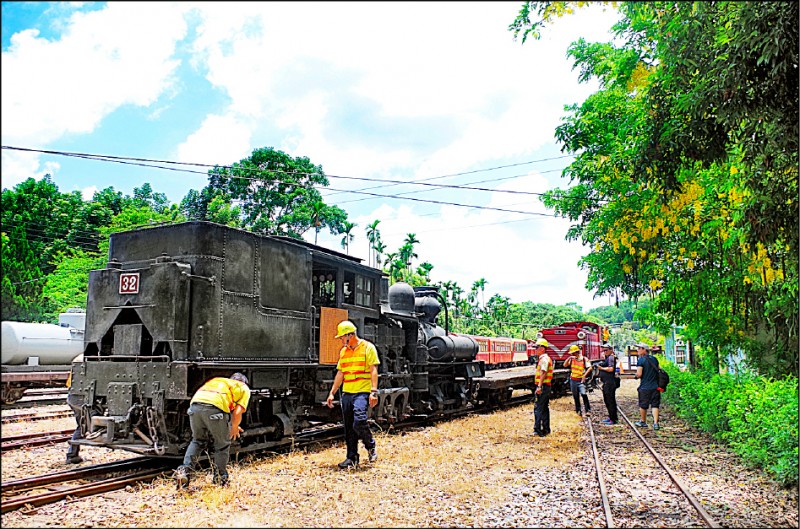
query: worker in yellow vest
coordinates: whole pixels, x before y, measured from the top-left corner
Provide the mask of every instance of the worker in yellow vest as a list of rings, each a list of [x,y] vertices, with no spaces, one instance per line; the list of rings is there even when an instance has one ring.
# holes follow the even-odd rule
[[[229,479],[227,468],[231,441],[237,439],[243,431],[240,425],[242,417],[248,406],[251,393],[248,386],[249,382],[245,375],[237,372],[229,378],[217,377],[210,379],[193,395],[188,412],[192,434],[192,439],[184,457],[183,464],[176,469],[176,479],[178,487],[182,488],[188,485],[190,472],[196,468],[198,456],[207,445],[213,457],[212,475],[214,484],[226,485]]]
[[[579,345],[571,345],[568,352],[573,356],[568,357],[564,362],[564,368],[571,368],[570,379],[570,387],[574,401],[575,409],[576,413],[582,416],[580,399],[583,399],[586,414],[590,414],[591,408],[586,387],[586,378],[590,374],[592,367],[591,363],[587,357],[583,355],[583,351]]]
[[[359,462],[358,445],[359,438],[363,443],[368,453],[369,463],[377,461],[376,443],[369,428],[367,420],[368,407],[375,407],[378,402],[378,370],[379,360],[375,346],[367,340],[358,338],[354,324],[349,321],[343,321],[338,325],[336,337],[340,339],[343,345],[337,365],[337,370],[331,390],[326,402],[327,406],[332,408],[335,394],[340,387],[342,388],[340,403],[342,409],[347,450],[346,459],[337,465],[342,469],[356,466]]]
[[[534,408],[535,421],[534,428],[534,434],[539,437],[543,437],[551,433],[550,426],[550,416],[549,403],[551,392],[551,384],[553,375],[554,363],[547,353],[547,349],[550,344],[545,338],[539,338],[535,343],[535,354],[537,357],[537,365],[535,375],[536,391],[535,389],[536,401]]]

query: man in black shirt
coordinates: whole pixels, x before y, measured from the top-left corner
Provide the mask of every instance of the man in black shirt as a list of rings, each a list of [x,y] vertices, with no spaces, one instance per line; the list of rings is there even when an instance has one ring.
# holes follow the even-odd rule
[[[602,345],[601,356],[602,361],[599,367],[599,375],[603,384],[602,391],[605,405],[608,411],[608,418],[602,421],[601,424],[608,425],[612,425],[618,423],[618,417],[616,399],[616,392],[619,380],[616,370],[616,356],[612,347],[608,342]]]
[[[648,407],[651,407],[654,420],[653,429],[657,431],[660,427],[658,422],[659,416],[660,399],[661,395],[658,389],[658,377],[659,363],[657,359],[650,354],[650,346],[640,342],[637,346],[638,353],[637,370],[636,378],[641,380],[638,390],[638,396],[641,420],[634,423],[636,426],[646,428],[647,424],[646,420]]]

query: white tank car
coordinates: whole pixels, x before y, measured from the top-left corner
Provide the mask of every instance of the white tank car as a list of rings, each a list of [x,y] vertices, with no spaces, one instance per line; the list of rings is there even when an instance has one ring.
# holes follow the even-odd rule
[[[2,365],[63,365],[70,364],[75,357],[83,352],[85,313],[62,313],[59,318],[60,324],[31,323],[8,321],[2,321]]]

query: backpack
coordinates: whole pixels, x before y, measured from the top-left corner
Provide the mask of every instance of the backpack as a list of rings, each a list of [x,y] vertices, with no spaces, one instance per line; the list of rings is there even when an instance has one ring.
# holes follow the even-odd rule
[[[658,388],[659,391],[664,392],[670,382],[670,378],[668,373],[662,368],[660,366],[655,358],[652,359],[656,361],[654,366],[657,370]]]
[[[658,390],[665,391],[667,387],[670,382],[670,378],[669,375],[663,368],[659,367],[658,370]]]

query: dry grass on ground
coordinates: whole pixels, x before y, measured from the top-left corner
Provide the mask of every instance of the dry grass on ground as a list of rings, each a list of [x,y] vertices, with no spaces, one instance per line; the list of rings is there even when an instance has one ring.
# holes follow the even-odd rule
[[[345,457],[344,443],[231,464],[231,485],[223,489],[212,485],[208,475],[199,475],[185,491],[176,491],[173,481],[164,478],[142,488],[40,509],[34,515],[3,515],[4,526],[41,526],[55,523],[70,526],[201,527],[415,527],[479,525],[481,514],[506,498],[510,489],[521,481],[520,470],[540,467],[554,473],[568,465],[570,453],[585,451],[579,421],[572,408],[571,398],[551,401],[552,435],[543,439],[531,436],[534,419],[531,404],[489,414],[476,415],[404,433],[378,433],[379,462],[342,472],[335,465]]]
[[[258,525],[291,527],[332,526],[392,526],[469,525],[478,522],[464,517],[481,512],[505,498],[510,486],[517,483],[519,470],[540,467],[555,468],[567,464],[569,452],[586,450],[581,441],[581,426],[569,403],[563,399],[552,403],[552,429],[559,434],[542,439],[532,437],[533,417],[531,405],[485,415],[473,416],[406,433],[377,435],[380,460],[374,465],[364,465],[355,470],[339,471],[335,465],[344,458],[344,444],[323,449],[291,453],[232,468],[232,487],[225,491],[210,486],[205,475],[185,493],[177,493],[176,507],[188,510],[184,525],[199,526],[234,523],[243,526]],[[209,509],[192,508],[198,501]],[[216,512],[227,513],[216,519]]]

